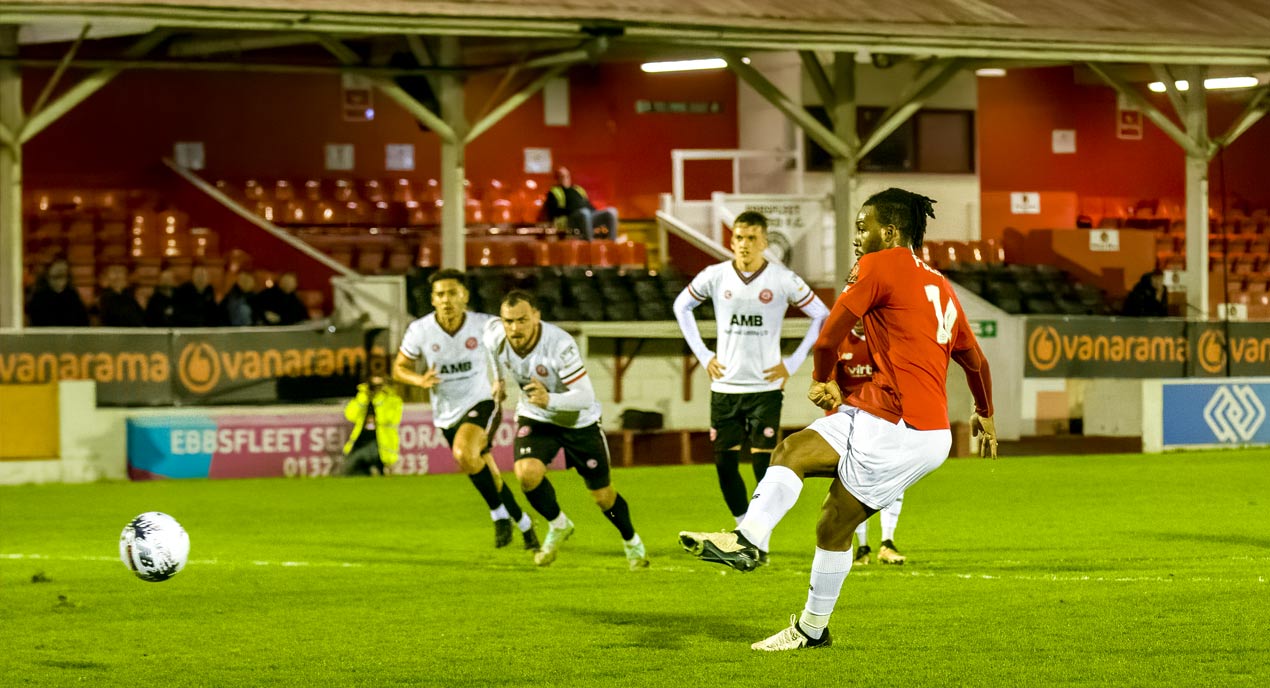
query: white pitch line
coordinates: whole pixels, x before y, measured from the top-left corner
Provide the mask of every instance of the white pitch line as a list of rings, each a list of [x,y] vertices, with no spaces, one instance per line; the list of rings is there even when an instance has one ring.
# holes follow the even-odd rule
[[[994,574],[963,572],[899,571],[883,573],[876,571],[863,570],[853,573],[857,577],[879,577],[890,576],[932,578],[956,578],[966,580],[1042,582],[1055,583],[1163,583],[1186,582],[1221,583],[1255,583],[1265,585],[1268,581],[1264,575],[1258,575],[1255,580],[1248,578],[1219,578],[1207,576],[1130,576],[1027,574]],[[204,559],[187,562],[192,565],[252,565],[257,566],[345,568],[365,567],[366,563],[323,561],[316,562],[294,561],[230,561],[215,559]],[[110,562],[117,561],[117,557],[103,556],[74,556],[19,553],[0,553],[0,560],[65,561],[87,561]],[[702,568],[672,564],[654,564],[650,572],[681,573],[694,574],[700,571],[714,572],[720,575],[745,575],[723,567]],[[809,571],[795,568],[781,568],[757,573],[746,578],[774,576],[806,577]],[[525,566],[502,562],[489,562],[482,567],[490,569],[521,569]],[[613,567],[595,566],[568,566],[567,571],[608,571]],[[378,566],[398,566],[407,564],[389,563]]]
[[[309,562],[287,561],[278,562],[272,561],[254,560],[249,562],[229,561],[214,559],[197,559],[188,561],[186,565],[231,565],[248,564],[260,566],[303,567],[311,566],[318,567],[350,568],[366,566],[364,563],[344,562]],[[76,556],[15,553],[0,553],[0,559],[17,560],[72,561],[101,561],[106,562],[117,561],[118,557],[100,556]]]

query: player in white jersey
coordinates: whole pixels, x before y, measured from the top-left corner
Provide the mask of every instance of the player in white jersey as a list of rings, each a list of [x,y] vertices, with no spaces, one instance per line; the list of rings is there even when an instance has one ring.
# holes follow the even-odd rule
[[[676,299],[673,308],[686,341],[711,378],[711,436],[719,482],[726,504],[739,525],[748,509],[748,493],[738,467],[743,448],[747,448],[757,484],[762,480],[777,442],[785,380],[802,364],[816,339],[829,310],[800,277],[785,266],[768,262],[764,257],[767,241],[767,220],[760,212],[742,212],[734,221],[731,242],[734,260],[710,266],[697,275]],[[792,356],[782,358],[780,336],[786,309],[792,304],[812,319],[807,333]],[[703,341],[691,311],[706,300],[712,298],[717,324],[718,352],[711,351]]]
[[[392,371],[396,380],[430,390],[434,424],[441,429],[452,450],[456,463],[466,473],[487,504],[496,532],[495,547],[505,547],[513,538],[513,522],[520,528],[525,550],[537,551],[539,543],[530,518],[517,504],[510,488],[502,479],[490,453],[493,435],[501,416],[501,410],[493,397],[493,360],[483,341],[486,325],[496,320],[493,316],[467,311],[469,293],[465,286],[463,273],[456,270],[441,270],[430,277],[431,299],[435,312],[411,323],[404,336]],[[421,360],[428,369],[422,375],[416,371]]]
[[[497,323],[486,330],[486,344],[494,356],[500,377],[505,372],[521,390],[517,408],[517,428],[515,444],[515,471],[529,504],[551,525],[540,551],[535,555],[535,564],[549,566],[557,556],[560,547],[574,531],[574,524],[561,510],[552,485],[546,474],[546,467],[563,448],[567,468],[575,469],[585,482],[597,505],[620,533],[631,570],[649,566],[644,545],[632,525],[627,501],[611,486],[609,446],[600,425],[601,410],[574,338],[559,328],[542,320],[531,294],[517,290],[506,295],[500,307],[501,327]]]

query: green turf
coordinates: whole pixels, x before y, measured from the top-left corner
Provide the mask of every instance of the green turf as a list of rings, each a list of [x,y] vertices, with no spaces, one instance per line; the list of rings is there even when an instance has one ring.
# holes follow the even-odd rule
[[[492,550],[492,529],[479,497],[463,477],[192,482],[0,487],[0,685],[587,685],[599,686],[934,685],[1270,685],[1270,451],[1170,455],[951,461],[908,493],[897,539],[911,560],[904,568],[859,567],[848,577],[832,625],[836,645],[829,650],[773,656],[751,652],[747,645],[781,629],[804,602],[815,512],[829,482],[809,481],[800,504],[774,534],[773,566],[747,576],[698,562],[676,548],[677,530],[720,528],[727,518],[710,466],[616,470],[614,475],[654,561],[650,571],[627,572],[616,532],[593,507],[576,474],[554,474],[559,497],[578,528],[554,567],[538,570],[521,550]],[[192,563],[174,579],[157,585],[137,581],[117,559],[118,532],[133,515],[150,509],[173,513],[192,535]]]

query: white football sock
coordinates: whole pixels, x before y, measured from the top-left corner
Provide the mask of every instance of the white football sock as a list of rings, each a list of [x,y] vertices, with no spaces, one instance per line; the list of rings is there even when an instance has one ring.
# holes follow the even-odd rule
[[[864,547],[868,546],[867,531],[868,531],[867,524],[867,519],[856,528],[855,534],[857,539],[857,547]]]
[[[894,540],[894,535],[902,508],[903,494],[881,511],[879,518],[881,523],[882,533],[882,540]]]
[[[803,630],[812,638],[819,639],[826,627],[840,593],[841,587],[851,568],[853,558],[850,551],[841,552],[824,550],[817,547],[812,565],[809,591],[806,604],[799,622]]]
[[[764,478],[756,488],[743,523],[738,529],[747,540],[764,552],[769,551],[771,532],[796,502],[803,486],[802,482],[792,470],[784,466],[776,465],[769,468]]]
[[[501,505],[497,508],[490,511],[491,518],[496,521],[499,520],[506,519],[510,520],[510,515],[505,506],[506,505]]]
[[[527,512],[522,512],[522,516],[518,524],[518,528],[522,533],[527,532],[532,529],[532,521]]]
[[[624,541],[626,545],[632,546],[636,546],[643,543],[638,533],[637,533],[629,540]]]
[[[564,512],[562,510],[557,517],[549,522],[550,528],[560,529],[567,528],[571,523]]]
[[[745,513],[740,515],[734,516],[735,521],[738,528],[741,526],[745,518]]]

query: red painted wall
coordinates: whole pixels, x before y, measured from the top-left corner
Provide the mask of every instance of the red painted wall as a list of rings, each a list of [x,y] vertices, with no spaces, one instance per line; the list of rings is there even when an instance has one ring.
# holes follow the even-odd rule
[[[1122,196],[1143,199],[1184,197],[1184,156],[1179,146],[1147,120],[1142,140],[1133,141],[1116,139],[1116,94],[1109,86],[1077,84],[1073,67],[1010,70],[1006,77],[978,79],[978,131],[981,192],[1036,191],[1068,191],[1083,196]],[[1270,207],[1270,184],[1265,183],[1270,163],[1264,151],[1270,150],[1270,124],[1263,120],[1246,132],[1224,155],[1225,173],[1232,200],[1242,199],[1252,207]],[[1210,134],[1219,136],[1243,109],[1248,92],[1209,92]],[[1076,154],[1054,154],[1051,149],[1051,132],[1055,129],[1074,129],[1078,133]],[[1222,191],[1220,168],[1216,161],[1210,168],[1210,189],[1214,206],[1219,204]],[[1172,112],[1166,96],[1153,94],[1152,100],[1163,112]]]
[[[439,144],[436,135],[420,131],[411,117],[381,94],[375,93],[376,120],[359,124],[342,121],[338,76],[293,76],[199,72],[135,72],[124,74],[35,138],[26,148],[26,184],[31,188],[69,185],[130,186],[159,184],[170,177],[158,164],[178,140],[204,141],[207,150],[207,178],[288,177],[298,181],[319,176],[396,177],[384,169],[384,144],[415,143],[417,178],[439,177]],[[576,180],[598,200],[615,205],[624,217],[652,217],[657,207],[657,194],[671,190],[671,149],[737,147],[736,78],[726,71],[650,75],[640,72],[638,63],[606,63],[570,69],[571,127],[545,127],[541,95],[534,97],[469,146],[467,153],[468,176],[479,188],[492,179],[521,180],[524,147],[551,147],[555,163],[571,166]],[[717,114],[636,114],[635,103],[640,100],[716,101],[722,106]],[[352,174],[323,172],[323,143],[354,143],[356,167]],[[500,77],[491,73],[471,78],[466,99],[470,119],[477,118]],[[697,184],[724,190],[731,186],[727,169],[700,169]],[[48,73],[29,72],[24,86],[28,101],[34,100]]]

